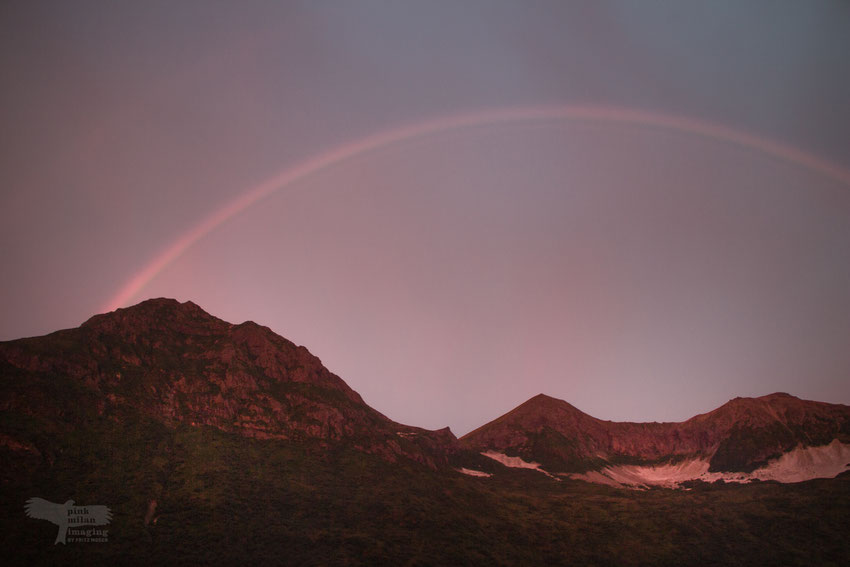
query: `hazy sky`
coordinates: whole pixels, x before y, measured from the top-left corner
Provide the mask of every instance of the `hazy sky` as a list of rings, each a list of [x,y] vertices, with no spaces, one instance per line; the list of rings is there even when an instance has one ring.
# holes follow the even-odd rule
[[[309,349],[381,412],[404,423],[465,433],[543,391],[605,420],[679,421],[736,397],[783,391],[808,398],[850,404],[850,2],[497,2],[493,1],[351,2],[41,2],[29,0],[0,3],[0,278],[0,340],[36,335],[78,325],[95,313],[160,295],[191,301],[231,323],[252,319]]]

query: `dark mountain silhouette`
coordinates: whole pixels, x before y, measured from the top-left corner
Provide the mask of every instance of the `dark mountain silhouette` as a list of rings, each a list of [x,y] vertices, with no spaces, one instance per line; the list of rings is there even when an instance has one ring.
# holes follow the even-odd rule
[[[783,394],[738,400],[679,424],[612,423],[592,418],[563,401],[540,395],[458,441],[448,430],[430,431],[397,423],[376,411],[311,353],[255,323],[232,324],[211,316],[191,302],[157,299],[92,318],[78,328],[0,344],[0,546],[16,564],[393,565],[603,565],[848,564],[850,553],[845,531],[850,519],[850,475],[793,484],[692,482],[691,490],[624,490],[615,486],[646,483],[628,466],[710,466],[719,471],[743,471],[792,455],[802,447],[816,447],[813,463],[847,440],[847,407],[799,400]],[[113,515],[99,543],[57,545],[56,519],[73,501],[94,504],[83,508],[95,516],[107,508]],[[498,463],[539,462],[548,476]],[[574,480],[576,476],[615,487]]]
[[[128,411],[171,425],[208,426],[252,438],[344,444],[388,460],[411,459],[432,468],[446,466],[460,449],[477,452],[495,451],[541,464],[549,472],[580,473],[623,464],[654,464],[696,457],[708,461],[708,472],[750,472],[799,447],[821,447],[835,440],[850,444],[850,407],[803,400],[782,393],[756,398],[736,398],[720,408],[679,423],[620,423],[601,420],[588,415],[564,401],[540,394],[501,417],[464,436],[459,445],[449,430],[431,431],[396,423],[368,406],[342,379],[328,371],[314,354],[252,321],[234,325],[208,314],[192,302],[180,303],[171,299],[152,299],[126,309],[92,317],[78,328],[55,332],[50,335],[0,343],[0,364],[4,374],[2,410],[40,418],[48,428],[68,428],[94,416],[121,419]],[[42,449],[7,434],[4,444],[42,454]],[[54,458],[47,446],[42,458]]]
[[[680,423],[637,423],[604,421],[587,415],[568,403],[542,394],[534,397],[510,412],[464,436],[459,442],[465,447],[480,451],[493,450],[539,463],[550,472],[584,472],[622,464],[653,464],[679,462],[684,459],[702,459],[708,462],[708,472],[749,473],[798,448],[826,446],[833,442],[850,443],[850,406],[802,400],[786,393],[777,393],[757,398],[737,398],[715,410]]]
[[[152,299],[126,309],[92,317],[78,328],[60,331],[46,336],[0,343],[0,362],[3,372],[2,410],[34,416],[44,416],[72,426],[93,414],[118,418],[131,410],[167,424],[210,426],[253,438],[298,440],[311,439],[326,443],[344,442],[387,459],[409,458],[433,467],[445,464],[448,450],[456,440],[450,430],[430,431],[396,423],[368,406],[342,379],[328,371],[308,350],[251,321],[234,325],[210,315],[192,302],[180,303],[171,299]]]

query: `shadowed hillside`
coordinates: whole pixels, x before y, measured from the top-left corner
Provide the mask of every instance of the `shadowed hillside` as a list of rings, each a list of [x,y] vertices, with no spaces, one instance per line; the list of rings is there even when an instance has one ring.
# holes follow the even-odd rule
[[[2,466],[0,540],[9,563],[35,565],[161,564],[356,565],[841,565],[850,561],[845,525],[850,524],[850,480],[849,476],[788,485],[760,482],[746,485],[694,482],[686,490],[625,490],[508,467],[460,445],[447,430],[432,432],[395,423],[367,406],[359,396],[304,349],[251,322],[235,326],[212,317],[193,304],[158,299],[91,319],[79,328],[0,344],[0,462]],[[33,496],[56,502],[109,506],[113,515],[106,542],[55,544],[57,525],[24,515],[24,503]],[[501,419],[501,425],[536,414],[542,428],[553,417],[588,431],[609,426],[553,398],[538,397]],[[696,419],[719,420],[732,411],[752,416],[747,424],[759,424],[761,412],[736,409],[737,401]],[[800,400],[778,398],[759,402],[790,413]],[[658,424],[628,424],[625,431],[656,431]],[[537,447],[559,446],[542,435]],[[460,468],[492,476],[460,474]]]

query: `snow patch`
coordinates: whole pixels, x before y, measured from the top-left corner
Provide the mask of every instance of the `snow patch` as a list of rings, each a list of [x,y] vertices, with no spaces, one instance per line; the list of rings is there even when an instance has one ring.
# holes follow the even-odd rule
[[[497,461],[506,466],[512,468],[519,468],[532,469],[542,473],[549,477],[560,481],[561,479],[542,469],[540,463],[524,461],[521,457],[513,457],[490,450],[480,454],[484,456]]]
[[[848,469],[850,458],[850,445],[834,440],[828,445],[817,447],[799,447],[771,461],[765,466],[750,473],[724,472],[709,472],[709,461],[701,458],[685,460],[678,463],[653,466],[627,465],[606,467],[599,471],[591,471],[586,473],[564,475],[570,478],[603,484],[641,488],[652,486],[679,487],[684,481],[699,480],[710,483],[720,480],[727,482],[746,483],[756,480],[770,480],[786,483],[800,482],[817,478],[832,478]]]
[[[834,440],[828,445],[817,447],[800,447],[783,455],[779,458],[769,463],[766,467],[754,471],[753,475],[761,480],[774,480],[785,483],[800,482],[816,478],[832,478],[848,469],[848,462],[850,462],[850,445]]]
[[[461,473],[469,476],[480,477],[486,477],[488,478],[493,476],[492,474],[487,472],[470,469],[465,468],[455,469]]]

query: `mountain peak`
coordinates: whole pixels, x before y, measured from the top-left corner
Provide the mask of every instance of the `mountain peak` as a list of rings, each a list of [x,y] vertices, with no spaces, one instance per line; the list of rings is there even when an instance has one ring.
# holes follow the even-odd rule
[[[542,410],[546,411],[553,410],[582,412],[563,399],[556,398],[543,393],[541,393],[534,396],[516,408],[514,411],[524,410],[528,411],[533,410]]]
[[[596,469],[620,462],[649,463],[689,458],[702,459],[712,471],[750,471],[799,446],[825,446],[835,438],[842,442],[850,441],[850,407],[803,400],[782,391],[757,398],[736,398],[714,410],[680,423],[640,423],[603,421],[586,414],[564,401],[542,394],[535,396],[509,412],[461,438],[461,442],[470,449],[494,451],[544,465],[548,470],[575,472]]]
[[[79,418],[77,408],[85,408],[86,419],[99,419],[140,414],[171,425],[209,426],[251,437],[300,440],[311,439],[326,443],[343,441],[394,460],[401,454],[432,466],[446,460],[446,448],[454,442],[452,433],[421,430],[412,438],[399,441],[398,431],[406,431],[409,426],[399,425],[367,405],[343,380],[326,369],[318,358],[268,328],[251,321],[235,325],[212,316],[194,303],[159,297],[90,318],[82,326],[49,335],[0,344],[0,364],[6,364],[20,387],[8,401],[8,408],[26,415],[54,415],[75,423]]]
[[[802,401],[801,399],[795,396],[785,392],[777,392],[759,397],[756,399],[768,402],[781,401],[787,402],[798,401]]]
[[[804,400],[790,394],[782,392],[777,392],[771,394],[755,397],[736,397],[717,409],[702,415],[711,416],[722,416],[727,415],[726,419],[733,419],[737,420],[746,415],[750,420],[757,419],[769,421],[774,421],[781,418],[777,412],[782,413],[819,404],[820,403]],[[701,417],[697,415],[694,419]]]
[[[786,392],[775,392],[770,394],[754,397],[744,397],[738,396],[729,401],[732,402],[745,402],[764,401],[787,400],[797,400],[801,399]]]
[[[526,404],[530,402],[539,403],[544,403],[561,402],[566,403],[565,401],[548,395],[544,393],[540,393],[527,400]]]
[[[170,310],[175,311],[199,311],[207,313],[192,301],[181,302],[174,298],[160,297],[158,298],[150,298],[142,301],[137,304],[122,308],[119,308],[111,313],[116,313],[125,311],[138,312],[149,312],[153,311],[162,312]]]
[[[82,328],[97,332],[118,333],[124,336],[133,335],[144,330],[171,330],[189,333],[201,333],[208,334],[229,327],[229,324],[211,315],[190,300],[182,303],[170,298],[157,298],[146,300],[132,306],[93,316],[80,326]]]

